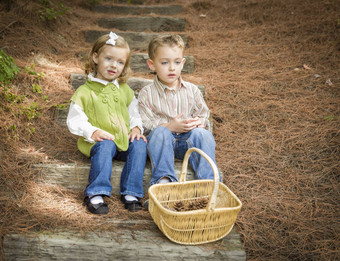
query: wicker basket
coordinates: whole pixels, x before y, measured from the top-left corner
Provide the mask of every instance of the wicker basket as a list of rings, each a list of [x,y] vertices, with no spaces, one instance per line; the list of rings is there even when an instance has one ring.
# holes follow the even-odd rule
[[[231,231],[242,205],[241,201],[235,195],[227,186],[219,181],[219,173],[215,164],[211,158],[201,150],[196,148],[192,148],[187,151],[184,157],[182,168],[180,175],[179,182],[175,182],[163,184],[156,184],[151,186],[148,191],[149,195],[149,211],[154,221],[162,232],[172,241],[180,244],[189,245],[196,245],[216,241],[224,237]],[[212,168],[214,173],[214,180],[200,180],[186,181],[186,175],[189,156],[194,150],[201,155],[208,161]],[[173,209],[175,203],[179,201],[183,202],[188,201],[197,200],[203,198],[207,199],[208,203],[205,208],[194,210],[180,212]]]

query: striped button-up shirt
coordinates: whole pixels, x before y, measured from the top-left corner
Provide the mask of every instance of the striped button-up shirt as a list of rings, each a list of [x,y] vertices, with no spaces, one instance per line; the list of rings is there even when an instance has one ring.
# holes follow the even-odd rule
[[[210,130],[210,125],[209,118],[210,112],[204,100],[201,92],[197,86],[189,82],[184,81],[180,78],[180,87],[176,90],[163,85],[156,76],[152,84],[144,87],[140,92],[138,97],[139,103],[139,112],[143,122],[144,130],[146,134],[162,124],[170,122],[173,119],[179,114],[183,113],[182,119],[198,117],[201,119],[204,128]]]

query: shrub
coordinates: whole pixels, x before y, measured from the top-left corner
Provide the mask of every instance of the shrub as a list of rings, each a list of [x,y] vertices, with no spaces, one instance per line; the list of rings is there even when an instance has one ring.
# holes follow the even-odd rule
[[[39,12],[41,20],[45,22],[45,21],[52,20],[56,20],[58,16],[61,16],[66,14],[69,10],[69,8],[64,6],[61,2],[57,2],[59,3],[56,5],[49,0],[42,0],[42,9],[39,9]]]
[[[6,84],[13,80],[16,74],[20,71],[19,67],[16,66],[14,62],[14,59],[10,56],[8,56],[0,47],[0,82]]]

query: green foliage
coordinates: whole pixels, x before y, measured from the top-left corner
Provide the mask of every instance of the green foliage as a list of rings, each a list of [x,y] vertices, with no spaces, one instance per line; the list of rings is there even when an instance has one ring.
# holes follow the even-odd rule
[[[40,115],[40,107],[36,104],[38,103],[34,102],[30,105],[22,108],[22,114],[23,112],[26,116],[29,122],[33,119],[39,117]]]
[[[15,132],[17,128],[17,126],[16,125],[12,125],[11,124],[10,129]]]
[[[39,105],[39,99],[37,102],[29,99],[32,98],[34,99],[40,96],[45,103],[48,99],[47,95],[43,95],[43,90],[40,81],[44,76],[44,73],[35,71],[35,63],[25,67],[24,72],[28,75],[31,82],[25,83],[26,89],[19,88],[15,88],[12,82],[14,78],[15,74],[19,72],[19,68],[14,64],[14,60],[12,58],[5,55],[1,51],[1,73],[0,92],[1,106],[4,112],[9,113],[14,119],[5,124],[4,129],[8,131],[8,138],[15,140],[19,138],[20,129],[24,129],[27,134],[32,135],[36,131],[33,120],[39,118],[41,115],[41,108]],[[31,93],[26,87],[31,87]],[[21,94],[23,90],[25,94]]]
[[[60,16],[64,15],[68,12],[70,8],[66,7],[60,2],[56,3],[58,4],[56,6],[52,1],[48,0],[42,0],[42,7],[43,8],[39,9],[39,12],[41,20],[45,22],[51,20],[55,20]]]
[[[37,72],[34,70],[35,66],[35,64],[33,63],[29,66],[25,66],[25,70],[27,74],[28,73],[30,75],[31,75],[37,76],[37,79],[40,80],[44,77],[44,73],[42,71],[41,73]]]
[[[63,103],[55,105],[55,107],[59,110],[64,110],[69,107],[70,102],[66,102],[68,103]]]
[[[4,91],[4,99],[9,103],[22,103],[26,96],[27,95],[19,95],[15,94],[10,91],[11,90],[11,86],[5,86],[3,87]]]
[[[335,120],[336,117],[333,115],[328,115],[324,117],[324,120],[331,121]]]
[[[0,47],[0,83],[4,83],[7,84],[14,79],[15,75],[21,70],[15,65],[14,60],[11,56],[8,56]]]
[[[38,93],[42,94],[40,93],[42,93],[42,89],[40,85],[36,84],[32,84],[32,91]]]
[[[39,81],[40,80],[45,76],[44,72],[39,72],[35,71],[35,64],[33,63],[29,66],[25,66],[25,70],[27,74],[35,76],[35,79]],[[42,94],[42,86],[39,84],[32,83],[32,89],[33,93],[37,93]],[[49,98],[45,95],[42,95],[43,100],[46,102],[48,99]]]

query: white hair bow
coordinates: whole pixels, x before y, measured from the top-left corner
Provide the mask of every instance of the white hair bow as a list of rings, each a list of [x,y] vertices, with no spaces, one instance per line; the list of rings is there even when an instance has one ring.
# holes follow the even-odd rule
[[[118,35],[114,34],[116,33],[110,32],[109,37],[110,37],[106,42],[106,44],[109,44],[115,46],[116,42],[117,39],[119,38]]]

